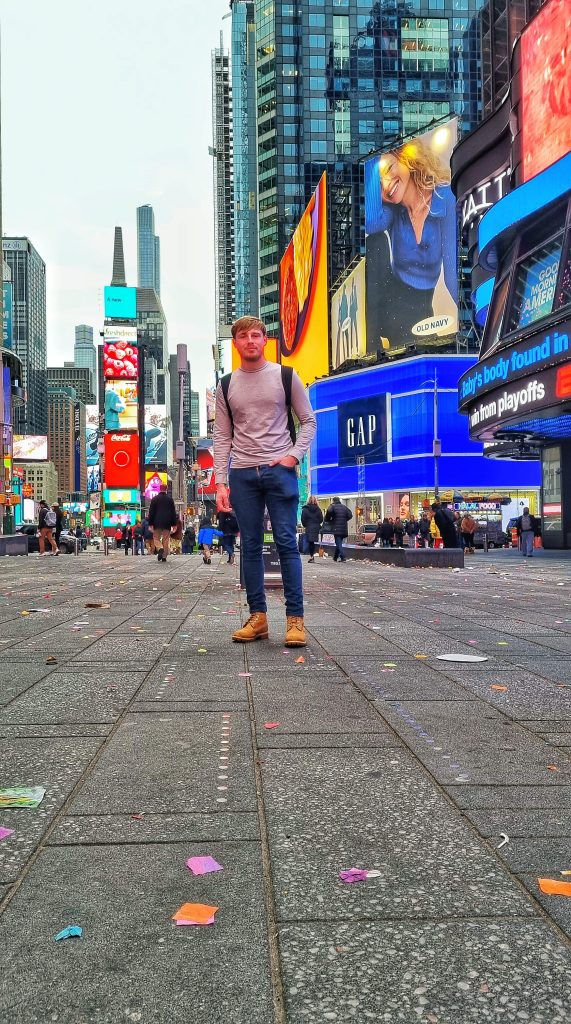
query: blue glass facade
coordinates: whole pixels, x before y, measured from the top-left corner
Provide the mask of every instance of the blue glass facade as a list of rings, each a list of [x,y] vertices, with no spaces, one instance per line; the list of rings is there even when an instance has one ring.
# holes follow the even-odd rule
[[[415,489],[433,493],[434,481],[433,439],[434,435],[434,379],[436,374],[438,385],[438,411],[437,430],[442,446],[439,468],[440,490],[473,490],[538,488],[540,484],[540,465],[536,463],[488,459],[483,456],[483,445],[470,439],[467,418],[458,412],[458,379],[476,363],[471,356],[421,356],[329,378],[315,383],[309,389],[311,404],[317,415],[317,430],[310,454],[311,491],[318,496],[358,494],[357,454],[365,457],[366,494]],[[386,394],[387,461],[372,461],[367,456],[368,442],[375,440],[367,433],[373,426],[367,418],[360,425],[359,412],[367,398]],[[339,465],[340,431],[345,428],[340,415],[340,406],[354,435],[355,465]],[[352,404],[355,411],[350,422],[346,418]],[[359,449],[359,429],[363,443]]]
[[[231,55],[233,137],[235,281],[235,317],[251,314],[257,316],[259,307],[258,294],[257,167],[256,104],[256,58],[254,0],[232,0],[232,32]]]
[[[155,224],[153,208],[149,204],[137,208],[137,248],[138,270],[138,287],[153,288],[160,296],[160,240],[155,234]]]

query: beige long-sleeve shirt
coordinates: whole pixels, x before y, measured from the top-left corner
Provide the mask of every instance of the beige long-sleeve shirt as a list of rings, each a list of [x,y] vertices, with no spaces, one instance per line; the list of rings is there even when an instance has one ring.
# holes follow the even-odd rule
[[[214,466],[217,483],[227,484],[229,464],[234,468],[248,468],[269,463],[291,455],[299,461],[308,449],[316,430],[316,420],[306,392],[298,375],[293,372],[291,397],[292,409],[301,423],[295,446],[289,434],[284,390],[281,375],[281,366],[267,361],[260,369],[252,371],[237,370],[232,373],[228,395],[234,422],[234,433],[232,437],[232,424],[220,384],[216,394],[216,414],[214,430]]]

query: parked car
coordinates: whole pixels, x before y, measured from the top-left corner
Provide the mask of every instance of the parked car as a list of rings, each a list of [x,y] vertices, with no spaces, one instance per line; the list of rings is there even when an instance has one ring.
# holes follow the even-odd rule
[[[377,529],[376,524],[363,524],[359,530],[357,536],[357,542],[362,545],[370,546],[375,543],[376,531]]]
[[[480,522],[474,536],[474,546],[483,548],[485,539],[487,536],[487,545],[489,549],[501,547],[511,544],[511,538],[502,528],[500,523],[492,522]]]
[[[29,553],[39,553],[39,539],[38,528],[36,524],[25,524],[16,528],[16,533],[25,534],[28,538],[28,549]],[[65,536],[65,531],[62,531],[59,544],[59,549],[62,553],[71,554],[75,552],[75,547],[74,538],[69,535]]]

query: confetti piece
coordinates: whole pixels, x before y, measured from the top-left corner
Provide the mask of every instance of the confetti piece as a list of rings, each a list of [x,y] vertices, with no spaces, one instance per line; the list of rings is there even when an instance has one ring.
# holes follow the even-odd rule
[[[367,880],[368,874],[367,870],[352,868],[348,870],[339,871],[339,877],[344,883],[350,884]]]
[[[45,788],[38,786],[31,787],[19,787],[0,789],[0,808],[36,808],[42,801],[45,795]]]
[[[203,648],[198,648],[198,653],[207,653],[207,649]]]
[[[202,875],[223,870],[222,866],[218,864],[216,860],[210,856],[198,856],[187,859],[186,862],[187,867],[191,870],[194,875]]]
[[[142,813],[135,813],[131,815],[131,819],[133,820],[140,821],[144,820],[144,814]]]
[[[244,678],[251,678],[252,673],[246,672],[244,673],[239,673],[239,677]]]
[[[415,659],[420,660],[427,659],[428,657],[428,655],[424,654],[417,654],[413,657],[415,657]]]
[[[565,871],[561,871],[561,875],[564,876],[571,876],[571,870],[563,870]]]
[[[547,769],[551,771],[559,771],[559,770],[558,766],[550,764],[551,765],[547,765]]]
[[[199,925],[204,924],[213,923],[214,916],[219,909],[218,907],[195,903],[185,903],[176,911],[171,919],[177,922],[182,921],[186,923],[197,924]]]
[[[386,662],[388,663],[383,663],[384,665],[384,667],[391,668],[396,668],[396,663],[390,663]]]
[[[488,660],[488,657],[481,656],[462,654],[447,654],[443,655],[437,656],[437,660],[451,662],[470,663],[483,662]]]
[[[1,841],[5,839],[9,836],[13,834],[14,830],[3,827],[0,827],[0,841]]]
[[[493,690],[501,692],[506,692],[508,689],[508,687],[504,685],[498,684],[491,684],[490,689]]]
[[[539,889],[545,894],[554,895],[571,896],[571,882],[561,882],[557,880],[544,878],[538,878]]]
[[[301,656],[296,659],[296,663],[298,664],[305,663],[305,658],[302,656]]]
[[[48,665],[53,664],[57,664],[57,658],[53,656],[49,656],[46,660],[45,664]]]
[[[64,940],[73,937],[82,937],[82,927],[74,925],[70,925],[58,933],[55,937],[55,941]]]
[[[509,836],[505,833],[500,833],[501,841],[496,848],[500,849],[509,842]]]
[[[268,723],[264,723],[264,728],[269,730],[277,728],[281,724],[278,722],[270,722]]]
[[[508,646],[508,642],[497,642],[497,645],[500,646]]]

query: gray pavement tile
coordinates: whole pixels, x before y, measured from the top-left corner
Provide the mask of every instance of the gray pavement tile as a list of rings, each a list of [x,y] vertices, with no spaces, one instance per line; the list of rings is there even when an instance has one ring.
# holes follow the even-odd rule
[[[8,664],[6,660],[6,653],[1,653],[2,660],[0,664],[0,707],[9,703],[13,698],[18,696],[51,671],[51,667],[44,665],[38,664],[31,666],[18,664]],[[0,653],[4,648],[0,648]]]
[[[335,749],[350,748],[401,747],[400,740],[388,731],[348,733],[329,733],[323,732],[310,734],[286,732],[280,735],[280,730],[271,730],[263,733],[258,731],[257,742],[259,750],[278,749],[316,748],[320,749],[331,748]]]
[[[262,692],[254,699],[257,729],[259,735],[264,735],[264,722],[280,722],[279,730],[280,734],[289,733],[360,733],[361,731],[386,733],[386,725],[371,707],[365,702],[338,695],[324,706],[323,702],[310,697],[304,698],[296,706],[286,694],[281,698],[267,698]]]
[[[388,1024],[410,1024],[417,1020],[457,1024],[515,1024],[521,1020],[533,1024],[554,1024],[568,1020],[570,1004],[568,979],[571,963],[569,952],[544,922],[456,922],[299,924],[280,927],[280,943],[288,1020],[324,1024],[329,1021]]]
[[[498,854],[512,873],[521,873],[532,872],[541,877],[549,876],[561,881],[566,880],[559,875],[562,870],[571,870],[571,837],[565,837],[555,838],[551,836],[547,838],[526,838],[510,837],[510,842],[502,847]]]
[[[171,713],[184,714],[201,712],[210,714],[228,711],[238,711],[248,712],[249,707],[246,697],[242,700],[238,699],[230,700],[213,700],[179,701],[168,701],[166,692],[164,697],[156,698],[152,701],[136,701],[131,708],[132,713],[143,715],[157,712],[162,714]]]
[[[548,743],[558,747],[567,747],[571,746],[571,732],[555,733],[550,732],[548,733],[542,733],[543,739]]]
[[[103,740],[96,738],[56,738],[46,739],[35,738],[31,739],[10,739],[2,741],[1,787],[32,786],[43,786],[46,792],[42,803],[35,809],[22,808],[4,809],[1,813],[1,823],[3,827],[14,829],[14,834],[0,843],[0,882],[10,882],[15,880],[52,820],[80,779],[87,766],[100,747]]]
[[[446,786],[448,793],[461,808],[470,809],[538,809],[542,810],[553,809],[563,811],[571,808],[571,786],[553,786],[549,785],[535,786],[469,786]]]
[[[470,820],[482,835],[488,837],[497,837],[500,843],[500,833],[506,833],[509,837],[534,838],[555,837],[571,837],[571,816],[566,808],[561,811],[536,809],[529,810],[525,809],[516,810],[508,809],[499,810],[468,810],[464,812],[466,817]]]
[[[9,707],[0,712],[0,727],[7,723],[78,723],[82,722],[103,723],[112,723],[117,720],[143,680],[145,674],[140,672],[108,671],[75,672],[61,670],[52,673],[21,696],[12,701]]]
[[[87,653],[92,664],[101,662],[121,665],[128,662],[133,670],[137,670],[140,664],[153,664],[163,652],[162,642],[158,643],[156,639],[146,637],[138,640],[128,636],[112,634],[92,643],[88,652],[80,652],[74,660],[74,664],[85,659]]]
[[[162,662],[154,668],[138,696],[140,701],[153,700],[160,696],[170,701],[233,700],[247,700],[246,679],[240,677],[240,673],[245,671],[243,664],[237,666],[234,672],[230,673],[225,666],[225,674],[216,672],[216,666],[207,671],[197,665],[193,667],[187,663],[182,669],[178,667],[172,668],[172,662]]]
[[[411,757],[401,750],[315,751],[265,750],[262,768],[277,911],[280,920],[401,917],[452,917],[463,913],[468,905],[473,916],[532,914],[531,907],[512,886],[503,870],[425,778],[420,778]],[[338,871],[354,866],[380,870],[381,876],[361,885],[346,885],[338,879]]]
[[[151,1024],[198,1024],[204,1022],[235,1024],[267,1024],[273,1015],[269,973],[260,855],[256,844],[189,844],[185,851],[179,846],[86,847],[52,848],[45,850],[4,914],[2,936],[3,983],[0,998],[0,1017],[14,1024],[43,1024],[54,1019],[66,1024],[116,1024],[120,1021],[139,1021]],[[176,927],[170,916],[186,901],[203,902],[220,907],[214,927]],[[193,877],[185,865],[186,856],[207,854],[214,856],[225,870],[202,877]],[[54,935],[71,922],[83,927],[83,938],[55,944]]]
[[[558,871],[554,872],[545,872],[529,873],[523,872],[518,876],[523,885],[540,904],[551,919],[571,938],[571,900],[564,896],[548,895],[541,892],[538,883],[538,877],[546,877],[561,881]],[[571,1008],[571,996],[570,994],[568,1013]]]
[[[81,815],[64,817],[56,826],[48,841],[48,845],[91,844],[125,844],[248,841],[260,841],[259,826],[257,812],[232,813],[227,811],[209,814],[144,814],[142,820],[135,819],[130,815]]]
[[[0,738],[29,738],[72,737],[93,736],[106,737],[112,729],[112,724],[103,725],[99,724],[69,724],[63,725],[41,724],[18,724],[12,725],[0,724]]]
[[[571,659],[562,656],[556,657],[550,657],[548,655],[538,658],[526,658],[518,656],[516,662],[520,666],[530,673],[537,674],[546,679],[565,684],[571,684]]]
[[[71,814],[83,813],[186,812],[213,812],[217,810],[250,811],[257,809],[250,745],[250,725],[246,714],[229,710],[230,733],[227,740],[222,736],[223,712],[206,714],[202,712],[130,715],[121,723],[71,807]],[[228,775],[228,779],[220,780],[220,775]]]

